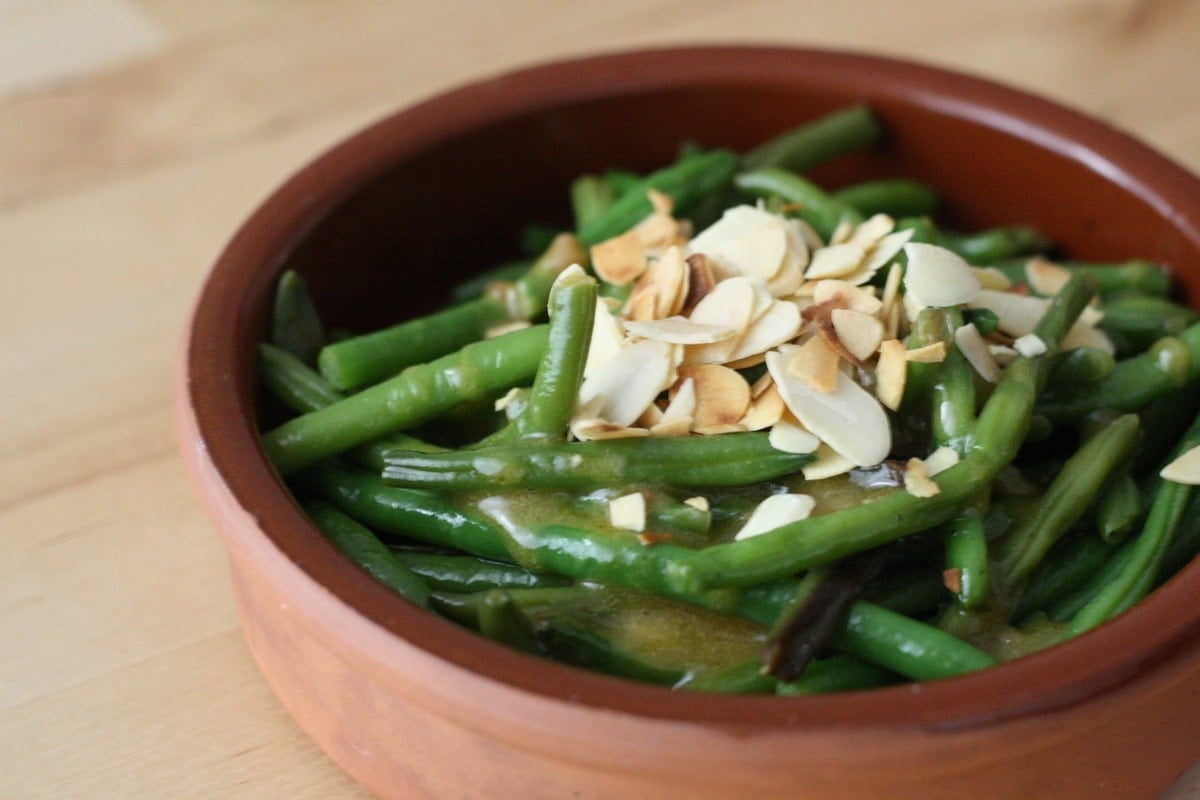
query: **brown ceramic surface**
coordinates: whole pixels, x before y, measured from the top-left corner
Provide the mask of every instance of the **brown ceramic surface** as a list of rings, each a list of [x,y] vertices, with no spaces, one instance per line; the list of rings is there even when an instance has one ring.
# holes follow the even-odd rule
[[[1077,258],[1157,258],[1177,270],[1193,300],[1200,296],[1200,183],[1132,139],[1044,101],[966,77],[870,57],[786,49],[698,48],[617,55],[541,67],[473,85],[389,117],[321,157],[273,195],[227,246],[198,301],[179,371],[179,434],[195,483],[228,548],[236,596],[248,642],[267,679],[298,722],[349,772],[384,798],[1152,798],[1200,756],[1200,568],[1195,562],[1130,613],[1077,640],[982,673],[952,680],[829,697],[788,698],[697,695],[599,676],[509,651],[406,604],[335,553],[291,501],[256,443],[254,345],[263,337],[274,279],[287,267],[305,274],[330,322],[363,330],[428,309],[457,278],[511,255],[516,233],[527,220],[565,220],[567,182],[581,172],[617,165],[644,169],[670,161],[681,139],[743,149],[780,130],[850,102],[869,102],[894,134],[881,152],[855,156],[815,174],[827,186],[885,173],[922,178],[942,192],[962,227],[1033,221]]]

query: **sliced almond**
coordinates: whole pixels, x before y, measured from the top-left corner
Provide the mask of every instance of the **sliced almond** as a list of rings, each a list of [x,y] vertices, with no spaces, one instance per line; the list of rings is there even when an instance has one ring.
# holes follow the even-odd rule
[[[877,314],[882,306],[882,301],[876,297],[872,287],[860,287],[846,281],[837,279],[823,279],[813,283],[812,296],[815,303],[822,305],[837,301],[835,306],[871,315]]]
[[[646,190],[646,195],[656,213],[669,216],[673,213],[674,205],[674,199],[669,195],[657,189],[651,187]]]
[[[862,363],[870,359],[878,349],[883,337],[884,329],[883,323],[874,316],[847,309],[834,309],[831,314],[832,325],[840,342]]]
[[[1159,475],[1164,479],[1176,483],[1190,485],[1200,485],[1200,447],[1195,447],[1186,451],[1161,469]]]
[[[894,411],[898,410],[902,401],[907,378],[907,351],[903,342],[896,339],[886,339],[881,343],[875,369],[876,381],[875,391],[877,397],[883,405]]]
[[[843,218],[835,228],[830,237],[829,242],[830,245],[840,244],[848,242],[854,231],[855,226],[847,219]]]
[[[731,329],[739,332],[738,336],[707,345],[700,345],[688,348],[686,360],[691,363],[724,363],[737,346],[737,339],[749,328],[755,308],[755,288],[747,278],[739,276],[721,281],[696,306],[689,318],[693,322]]]
[[[685,259],[689,272],[688,289],[681,311],[684,315],[689,315],[696,305],[717,285],[712,266],[707,256],[701,253],[694,253]]]
[[[999,380],[1001,373],[999,366],[990,352],[987,345],[973,324],[966,324],[956,329],[954,333],[956,345],[979,375],[988,381],[994,383]]]
[[[999,366],[1003,367],[1009,364],[1021,355],[1018,351],[1011,347],[1003,344],[988,342],[988,351]]]
[[[1033,357],[1044,354],[1047,350],[1046,343],[1034,333],[1030,333],[1019,337],[1013,342],[1013,349],[1025,357]]]
[[[610,524],[615,528],[637,532],[645,531],[646,515],[646,508],[645,497],[639,492],[629,494],[610,499],[608,505]]]
[[[684,500],[683,503],[702,511],[710,511],[710,504],[707,498],[703,496],[693,496]]]
[[[793,350],[793,354],[786,366],[789,374],[819,392],[826,393],[833,392],[837,387],[839,371],[838,366],[839,356],[823,337],[815,336]]]
[[[858,466],[853,460],[839,453],[823,442],[816,451],[816,459],[802,467],[801,471],[807,481],[817,481],[844,474]]]
[[[945,360],[948,350],[945,342],[938,341],[930,344],[915,348],[906,351],[906,360],[916,363],[939,363]]]
[[[786,418],[782,418],[772,426],[768,435],[768,441],[774,449],[786,452],[801,454],[815,453],[821,444],[820,440],[814,435],[795,422]]]
[[[858,269],[843,278],[851,283],[858,285],[864,284],[873,278],[881,268],[893,260],[903,247],[912,238],[913,232],[910,228],[887,235],[869,251],[867,256]]]
[[[737,266],[737,271],[744,275],[758,277],[766,282],[777,275],[782,266],[787,249],[787,236],[785,230],[778,226],[764,226],[749,231],[725,243],[722,251],[727,261]]]
[[[642,338],[678,344],[705,344],[723,341],[737,334],[735,330],[696,322],[681,316],[672,316],[663,319],[643,320],[630,320],[625,323],[626,331]]]
[[[793,339],[798,335],[803,324],[801,313],[796,305],[787,301],[774,301],[763,315],[753,322],[750,327],[738,341],[735,348],[729,353],[727,361],[738,362],[763,353],[770,349]]]
[[[883,238],[892,232],[895,226],[895,220],[887,214],[877,213],[856,226],[848,241],[863,247],[864,251],[869,251],[877,246]]]
[[[751,431],[763,430],[772,427],[782,418],[785,407],[776,387],[772,381],[767,389],[755,396],[752,388],[752,399],[748,410],[739,423],[744,429]]]
[[[650,262],[634,288],[629,300],[627,316],[635,320],[658,319],[677,314],[682,307],[687,293],[688,268],[684,261],[679,247],[671,246],[660,257]]]
[[[688,416],[686,417],[679,417],[668,420],[661,421],[649,427],[649,435],[658,438],[664,438],[680,436],[686,436],[692,433],[694,422],[692,417]]]
[[[645,437],[650,435],[647,429],[616,424],[604,419],[591,417],[572,420],[569,427],[573,436],[580,441],[596,441],[613,439]]]
[[[622,349],[590,375],[584,378],[579,394],[579,404],[590,404],[593,400],[598,401],[594,415],[622,426],[630,426],[653,400],[675,380],[674,353],[671,345],[653,340],[643,340]]]
[[[1001,291],[1006,291],[1012,288],[1012,281],[1002,272],[994,267],[973,267],[973,270],[983,289]]]
[[[907,461],[904,473],[904,485],[907,492],[915,497],[926,498],[939,494],[941,490],[939,485],[929,477],[924,462],[918,458],[911,458]]]
[[[584,368],[585,379],[596,371],[617,353],[624,348],[626,344],[621,322],[613,315],[608,306],[602,299],[598,299],[594,313],[591,338]]]
[[[741,205],[727,209],[716,223],[698,234],[689,244],[689,251],[706,253],[725,274],[754,276],[766,281],[775,277],[784,269],[802,268],[808,257],[808,249],[798,228],[779,215],[751,205]]]
[[[986,308],[994,312],[998,319],[998,330],[1014,338],[1033,332],[1049,305],[1050,300],[1011,292],[984,289],[967,305],[972,308]],[[1060,349],[1065,350],[1085,345],[1099,348],[1111,354],[1115,354],[1115,348],[1104,332],[1093,327],[1096,312],[1086,309],[1079,319],[1074,323],[1060,344]]]
[[[800,348],[788,345],[767,354],[766,363],[787,406],[803,426],[824,442],[859,466],[869,466],[884,461],[891,449],[891,429],[886,413],[876,398],[838,370],[836,387],[829,393],[819,391],[790,372],[789,365]]]
[[[1051,296],[1058,293],[1073,275],[1069,270],[1041,257],[1031,259],[1026,262],[1024,271],[1028,285],[1035,292],[1044,296]]]
[[[522,401],[528,390],[522,387],[514,387],[508,391],[505,395],[497,399],[494,403],[494,411],[504,411],[511,405]]]
[[[961,460],[958,452],[952,448],[945,446],[941,446],[923,460],[926,474],[930,477],[934,476],[957,464]]]
[[[679,368],[679,376],[682,381],[690,381],[694,384],[695,404],[693,430],[711,432],[717,428],[734,425],[744,416],[750,404],[750,386],[741,374],[723,365],[711,364],[685,365]]]
[[[975,300],[981,288],[979,281],[971,267],[962,257],[947,249],[936,245],[910,242],[903,247],[907,258],[907,264],[904,282],[907,293],[920,305],[936,307],[955,306]]]
[[[590,249],[591,265],[598,276],[609,283],[620,286],[624,286],[638,279],[646,269],[647,263],[644,247],[636,231],[632,230],[593,245]]]
[[[505,335],[505,334],[531,327],[531,323],[526,320],[515,320],[494,326],[487,329],[484,334],[484,339],[490,339]]]
[[[841,278],[854,272],[863,262],[866,257],[866,251],[859,245],[848,242],[833,244],[819,249],[812,253],[811,260],[805,272],[805,278],[812,280],[828,278]]]
[[[769,532],[785,525],[806,519],[815,507],[815,501],[810,495],[785,493],[770,496],[761,501],[735,536],[735,540],[743,540]]]
[[[689,376],[684,376],[671,387],[670,394],[670,400],[660,419],[659,423],[669,423],[683,419],[690,421],[694,418],[697,405],[696,382]]]

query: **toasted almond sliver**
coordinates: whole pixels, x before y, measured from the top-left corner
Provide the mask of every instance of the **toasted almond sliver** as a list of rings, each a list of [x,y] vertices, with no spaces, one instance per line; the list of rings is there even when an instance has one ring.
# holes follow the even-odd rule
[[[575,420],[570,423],[570,429],[573,436],[580,441],[595,441],[612,439],[645,437],[650,435],[648,429],[620,425],[598,418],[584,418]]]
[[[494,403],[494,411],[505,411],[514,401],[519,402],[522,397],[528,392],[524,387],[514,387],[507,392],[504,396],[497,399]]]
[[[947,354],[947,346],[945,342],[938,341],[921,347],[911,349],[906,351],[906,360],[916,363],[939,363],[944,360]]]
[[[649,429],[662,423],[663,411],[654,403],[650,403],[634,423],[633,427],[637,427]]]
[[[766,533],[787,524],[805,519],[810,515],[815,505],[815,501],[810,495],[783,493],[769,496],[759,503],[742,528],[735,536],[735,540],[742,540]]]
[[[787,364],[788,373],[819,392],[826,393],[836,390],[838,379],[838,355],[822,337],[815,336],[794,350],[794,354]]]
[[[723,365],[711,364],[683,365],[678,371],[680,380],[684,382],[690,381],[694,385],[695,403],[693,430],[710,432],[720,426],[735,425],[745,414],[750,404],[750,386],[741,374]]]
[[[689,435],[692,431],[693,423],[693,418],[689,416],[684,416],[658,422],[649,428],[650,437],[663,438]]]
[[[930,478],[959,463],[960,457],[957,451],[952,448],[945,446],[941,446],[923,460],[926,473]]]
[[[813,300],[816,304],[824,304],[838,299],[837,307],[843,308],[871,315],[877,314],[882,306],[882,301],[876,297],[872,287],[861,287],[840,279],[824,279],[813,282],[812,294]]]
[[[491,327],[486,330],[484,334],[484,339],[490,339],[499,337],[511,332],[531,327],[531,322],[524,320],[515,320]]]
[[[962,578],[963,572],[962,568],[955,567],[942,570],[943,586],[952,593],[957,594],[961,592],[963,585]]]
[[[853,234],[855,226],[847,219],[842,219],[835,228],[830,237],[829,242],[830,245],[846,243]]]
[[[806,480],[811,481],[821,480],[839,475],[845,474],[857,466],[853,460],[839,453],[823,442],[816,451],[816,459],[802,467],[802,472]]]
[[[799,334],[803,321],[800,311],[794,303],[775,300],[761,317],[754,321],[738,342],[726,360],[730,362],[741,361],[763,353],[770,349],[793,339]]]
[[[776,387],[772,381],[766,390],[755,396],[752,388],[752,400],[749,408],[739,423],[745,429],[751,431],[763,430],[771,427],[777,423],[782,417],[785,407]],[[765,377],[770,377],[768,372]]]
[[[680,312],[688,316],[696,306],[715,286],[717,282],[709,259],[703,253],[694,253],[685,259],[689,271],[688,282],[688,290]]]
[[[973,324],[966,324],[956,329],[954,333],[956,345],[979,375],[989,382],[994,383],[999,380],[1001,373],[999,366],[990,352],[987,345]]]
[[[737,334],[736,330],[695,322],[681,316],[672,316],[663,319],[645,320],[630,320],[625,323],[625,330],[643,338],[679,344],[707,344],[725,340]]]
[[[768,435],[768,441],[774,449],[786,452],[801,454],[815,453],[821,444],[818,438],[794,421],[787,418],[783,418],[773,425]]]
[[[1013,343],[1013,348],[1022,355],[1028,357],[1033,357],[1045,353],[1047,349],[1046,343],[1039,337],[1035,334],[1031,333],[1017,338]]]
[[[841,278],[854,272],[863,262],[866,257],[866,253],[862,247],[856,244],[847,242],[838,244],[834,244],[818,249],[813,253],[808,267],[805,271],[805,278],[812,280],[826,278]]]
[[[921,459],[911,457],[906,464],[904,475],[904,485],[907,492],[915,497],[926,498],[934,496],[940,493],[940,486],[929,477],[925,464]]]
[[[684,500],[683,503],[703,511],[710,511],[710,504],[706,496],[693,496]]]
[[[762,227],[751,230],[736,238],[724,243],[723,254],[727,263],[735,264],[741,274],[757,277],[767,281],[776,276],[782,267],[788,246],[786,231],[780,226]]]
[[[670,216],[674,208],[674,199],[660,190],[650,187],[646,193],[647,198],[656,213]]]
[[[904,283],[908,294],[920,305],[938,307],[955,306],[975,300],[981,288],[979,281],[971,267],[962,257],[943,247],[924,243],[910,242],[904,245],[907,262]]]
[[[1051,296],[1060,291],[1070,278],[1072,273],[1067,269],[1041,257],[1028,260],[1025,265],[1025,274],[1028,285],[1035,292],[1044,296]]]
[[[636,231],[632,230],[593,245],[590,249],[591,264],[597,275],[604,280],[615,285],[626,285],[638,279],[646,269],[647,262],[643,245]]]
[[[1195,447],[1184,452],[1170,463],[1163,467],[1159,474],[1163,479],[1177,483],[1189,485],[1200,485],[1200,447]]]
[[[737,346],[737,341],[750,325],[755,307],[755,289],[749,280],[743,277],[733,277],[719,282],[696,306],[689,318],[694,322],[731,329],[739,332],[737,336],[715,343],[689,347],[685,359],[691,363],[724,363]]]
[[[608,505],[610,524],[616,528],[638,532],[645,531],[646,513],[645,497],[639,492],[633,493],[610,499]]]
[[[895,226],[895,220],[887,214],[877,213],[856,226],[848,241],[859,245],[868,251],[877,246],[883,238],[892,232]]]
[[[1000,331],[1014,338],[1033,332],[1049,304],[1049,299],[1009,292],[984,289],[968,306],[972,308],[988,308],[997,315]],[[1069,330],[1060,345],[1062,351],[1085,345],[1099,348],[1110,354],[1115,354],[1115,347],[1103,332],[1093,327],[1096,312],[1089,313],[1089,309],[1085,309],[1081,316]]]
[[[745,432],[747,430],[743,426],[738,423],[724,423],[707,426],[693,424],[692,432],[696,434],[706,436]]]
[[[884,331],[883,323],[877,317],[846,309],[834,309],[831,313],[832,324],[839,340],[860,362],[865,362],[875,354],[882,340]]]
[[[988,350],[998,365],[1002,367],[1008,365],[1020,355],[1018,351],[1006,345],[988,342]]]
[[[622,325],[603,300],[598,299],[594,313],[591,338],[584,368],[584,378],[591,375],[626,346]]]
[[[882,462],[890,451],[892,441],[890,425],[885,411],[877,399],[838,369],[835,391],[823,393],[791,374],[788,364],[800,348],[788,345],[767,354],[766,363],[787,406],[803,426],[824,442],[859,466],[870,466]]]
[[[886,339],[881,343],[875,369],[876,381],[876,396],[884,406],[894,411],[899,409],[906,384],[907,370],[907,353],[904,343],[896,339]]]
[[[593,400],[600,400],[594,415],[623,426],[631,425],[660,392],[674,382],[674,353],[671,345],[653,340],[643,340],[622,349],[583,381],[579,394],[579,404],[588,404]]]
[[[857,285],[865,284],[884,266],[890,262],[910,240],[913,234],[912,228],[888,234],[869,252],[867,257],[858,269],[846,276],[845,280]]]
[[[1012,281],[1002,272],[994,267],[973,267],[973,271],[980,282],[982,288],[987,290],[1006,291],[1012,288]]]

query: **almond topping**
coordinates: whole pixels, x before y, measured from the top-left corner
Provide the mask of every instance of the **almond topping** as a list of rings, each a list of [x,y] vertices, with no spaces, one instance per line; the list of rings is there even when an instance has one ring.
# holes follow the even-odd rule
[[[682,313],[689,315],[696,306],[716,285],[716,280],[714,276],[712,266],[707,257],[701,253],[695,253],[684,259],[689,271],[688,288],[683,304]]]
[[[954,335],[956,345],[979,375],[993,384],[999,380],[1001,373],[999,366],[990,352],[987,345],[973,324],[966,324],[956,329]]]
[[[923,460],[926,473],[930,478],[959,463],[960,459],[959,453],[952,448],[945,446],[941,446]]]
[[[638,532],[644,531],[646,519],[646,509],[645,498],[640,492],[636,492],[609,500],[608,505],[610,524],[616,528]]]
[[[903,247],[908,260],[904,282],[908,295],[919,305],[937,307],[955,306],[974,300],[981,288],[979,281],[971,267],[962,257],[943,247],[922,243],[910,242]]]
[[[680,379],[693,382],[695,394],[695,407],[693,429],[710,431],[721,426],[735,425],[745,414],[750,404],[750,386],[739,372],[724,366],[715,364],[683,365],[679,370]]]
[[[947,354],[947,346],[945,342],[939,341],[906,351],[906,360],[916,363],[939,363],[943,361]]]
[[[785,407],[781,396],[772,381],[768,388],[753,398],[747,412],[739,422],[742,427],[750,431],[764,430],[773,426],[781,419]],[[769,377],[769,372],[765,377]]]
[[[616,424],[600,418],[583,418],[570,422],[570,429],[573,436],[580,441],[594,441],[625,438],[635,438],[649,436],[649,431],[643,428],[632,427]]]
[[[1013,343],[1013,347],[1017,352],[1026,357],[1032,357],[1040,355],[1047,352],[1047,347],[1045,342],[1035,334],[1031,333],[1017,338]]]
[[[1190,485],[1200,485],[1200,447],[1195,447],[1184,452],[1161,470],[1159,474],[1163,479],[1176,483]]]
[[[906,384],[907,368],[907,353],[904,343],[896,339],[886,339],[881,344],[879,350],[880,355],[876,365],[876,396],[884,406],[894,411],[899,409]]]
[[[773,425],[768,435],[768,441],[774,449],[786,452],[801,454],[813,453],[820,447],[821,443],[814,435],[795,422],[784,417]]]
[[[694,322],[731,329],[739,332],[739,336],[711,344],[689,347],[686,358],[689,363],[723,363],[729,360],[729,356],[737,346],[737,339],[750,325],[755,307],[755,290],[749,280],[740,276],[721,281],[699,302],[689,318]]]
[[[1025,263],[1025,274],[1028,285],[1035,292],[1044,296],[1052,296],[1062,289],[1071,276],[1071,272],[1065,268],[1043,258],[1033,258]]]
[[[924,462],[917,458],[912,458],[907,461],[904,474],[904,485],[907,492],[915,497],[924,498],[932,497],[940,493],[940,486],[929,477]]]
[[[710,511],[710,504],[707,498],[703,496],[695,496],[684,499],[683,503],[703,511]]]
[[[823,337],[817,336],[811,338],[802,345],[795,349],[793,357],[787,362],[787,372],[818,392],[826,393],[834,391],[837,385],[839,372],[838,364],[839,358],[837,353]]]
[[[883,337],[883,323],[873,316],[847,309],[834,309],[831,314],[832,325],[840,342],[854,357],[860,365],[870,359],[878,349]]]
[[[856,270],[866,257],[866,253],[860,245],[847,242],[839,244],[833,244],[815,251],[812,255],[811,261],[805,273],[805,277],[811,280],[825,278],[840,278],[850,274]]]
[[[773,495],[766,498],[759,504],[741,529],[735,536],[735,540],[743,540],[771,531],[788,524],[806,519],[815,507],[815,500],[809,495],[786,493]]]
[[[813,283],[812,295],[814,302],[819,305],[824,305],[836,300],[836,307],[843,308],[871,315],[878,314],[884,303],[874,295],[873,287],[860,287],[843,280],[833,279],[823,279]]]
[[[803,324],[801,313],[795,304],[787,301],[773,301],[763,315],[755,320],[739,341],[726,360],[730,362],[741,361],[763,353],[769,349],[789,341],[798,335]]]
[[[592,266],[597,275],[608,283],[621,286],[629,284],[640,277],[646,269],[647,263],[643,245],[636,231],[632,230],[591,246],[590,253]]]
[[[591,406],[591,400],[599,401],[593,415],[623,426],[631,425],[664,389],[673,383],[675,376],[673,346],[653,340],[643,340],[622,349],[583,380],[579,394],[579,404]]]
[[[625,323],[625,327],[628,332],[643,338],[678,344],[704,344],[722,341],[738,334],[736,330],[696,322],[680,316],[672,316],[661,319],[647,320],[631,320]]]
[[[857,466],[853,460],[839,453],[823,442],[816,451],[816,459],[802,467],[802,473],[807,481],[816,481],[844,474],[848,472]]]

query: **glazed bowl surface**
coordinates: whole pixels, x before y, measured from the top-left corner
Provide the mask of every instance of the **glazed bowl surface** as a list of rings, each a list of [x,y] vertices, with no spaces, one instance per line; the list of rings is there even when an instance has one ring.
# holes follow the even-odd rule
[[[275,280],[288,268],[304,275],[328,323],[361,332],[438,307],[455,281],[511,257],[521,228],[530,221],[568,224],[567,185],[578,174],[616,166],[645,170],[670,162],[684,140],[743,150],[789,127],[852,103],[869,103],[889,130],[884,146],[817,169],[812,177],[830,188],[885,174],[923,179],[943,193],[954,224],[965,228],[1034,223],[1074,258],[1110,261],[1138,257],[1161,261],[1176,275],[1193,304],[1200,296],[1200,181],[1134,139],[1061,106],[969,76],[865,55],[790,48],[715,46],[618,53],[543,65],[480,81],[398,112],[349,138],[304,167],[262,204],[222,252],[197,300],[179,360],[176,395],[179,441],[194,484],[228,551],[234,593],[248,645],[267,680],[297,722],[352,776],[383,798],[1045,798],[1153,798],[1200,757],[1200,566],[1195,561],[1133,610],[1078,639],[980,673],[948,680],[827,696],[784,698],[685,693],[598,675],[511,651],[405,602],[342,557],[308,521],[264,456],[257,434],[261,405],[255,365],[256,346],[265,336]]]

